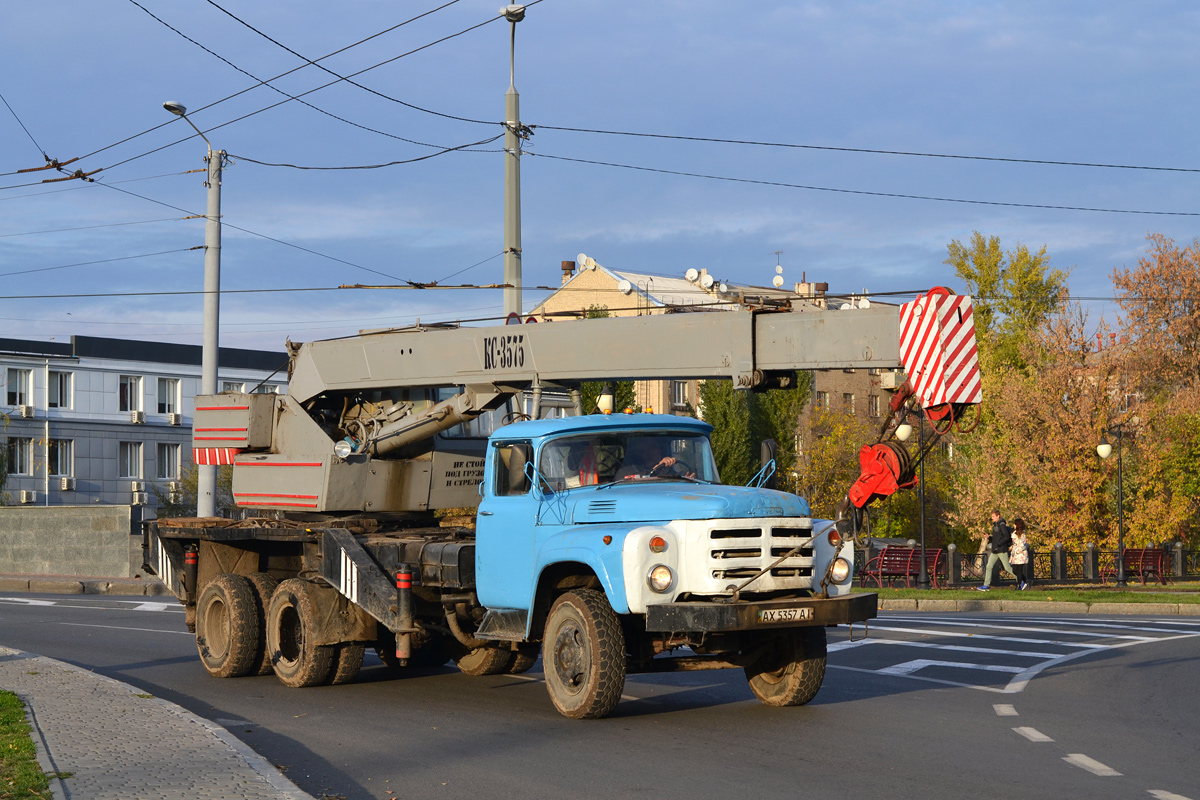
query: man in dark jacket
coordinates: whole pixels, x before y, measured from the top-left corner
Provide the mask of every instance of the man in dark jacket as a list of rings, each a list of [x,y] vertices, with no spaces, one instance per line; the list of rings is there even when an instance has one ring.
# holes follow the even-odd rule
[[[991,574],[998,560],[1007,572],[1013,572],[1009,559],[1009,550],[1012,544],[1012,530],[1001,516],[998,510],[994,510],[991,515],[992,529],[990,536],[990,551],[984,572],[984,584],[977,588],[981,591],[990,591]]]

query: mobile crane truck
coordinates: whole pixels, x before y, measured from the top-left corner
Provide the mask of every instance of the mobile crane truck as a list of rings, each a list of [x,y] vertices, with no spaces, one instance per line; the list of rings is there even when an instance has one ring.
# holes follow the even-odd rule
[[[876,594],[851,594],[853,551],[863,507],[913,482],[916,460],[892,434],[918,403],[949,429],[980,396],[970,299],[935,290],[904,306],[828,309],[800,299],[772,307],[496,327],[421,326],[290,346],[289,383],[286,395],[229,392],[195,398],[194,453],[196,464],[232,464],[234,502],[262,514],[238,521],[215,518],[159,519],[146,529],[147,562],[185,607],[205,670],[220,678],[273,672],[289,687],[353,681],[370,647],[391,667],[454,664],[467,675],[525,672],[541,653],[549,698],[560,713],[573,718],[603,718],[616,707],[627,673],[742,668],[755,695],[768,706],[800,705],[813,699],[826,668],[826,627],[871,619],[877,612]],[[861,449],[862,472],[833,521],[814,520],[804,499],[766,487],[773,462],[747,487],[720,484],[705,421],[661,414],[594,414],[541,419],[541,393],[548,388],[576,390],[582,380],[727,379],[750,391],[793,385],[797,370],[901,367],[910,377],[893,399],[878,441]],[[517,421],[510,401],[524,391],[533,395],[533,419]],[[448,509],[476,510],[474,515],[437,518]],[[481,426],[499,416],[501,423],[485,439]]]

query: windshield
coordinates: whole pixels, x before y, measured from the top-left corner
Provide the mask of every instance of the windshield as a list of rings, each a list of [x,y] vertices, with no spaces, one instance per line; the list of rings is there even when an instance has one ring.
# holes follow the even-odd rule
[[[694,480],[709,483],[720,483],[708,438],[693,432],[663,432],[629,431],[567,437],[550,442],[541,450],[540,470],[555,490],[571,489],[583,486],[608,484],[619,481],[674,480]]]

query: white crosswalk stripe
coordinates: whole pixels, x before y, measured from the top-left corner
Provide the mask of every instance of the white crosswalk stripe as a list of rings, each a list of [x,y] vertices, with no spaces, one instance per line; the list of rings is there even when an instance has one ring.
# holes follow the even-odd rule
[[[884,614],[869,627],[869,638],[832,642],[829,647],[830,654],[847,653],[846,659],[831,659],[829,668],[1011,694],[1020,692],[1041,672],[1099,652],[1200,636],[1200,622],[1169,620],[1124,620],[1010,616],[988,617]],[[906,650],[920,650],[929,655],[919,658],[906,657]],[[1016,714],[1000,710],[1013,707],[996,705],[997,715]],[[1028,737],[1028,728],[1013,729]]]

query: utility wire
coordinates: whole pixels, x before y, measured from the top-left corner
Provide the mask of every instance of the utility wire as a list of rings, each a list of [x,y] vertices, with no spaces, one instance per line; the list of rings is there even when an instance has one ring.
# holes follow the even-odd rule
[[[363,170],[376,169],[398,165],[409,164],[430,159],[444,154],[463,150],[469,148],[490,143],[504,136],[504,132],[490,138],[453,147],[445,148],[437,152],[409,159],[401,160],[378,164],[366,165],[338,166],[303,166],[286,163],[275,163],[265,162],[238,155],[230,154],[230,157],[263,166],[274,167],[284,167],[302,170]]]
[[[849,189],[787,183],[783,182],[715,175],[601,161],[552,155],[543,152],[525,151],[523,154],[562,161],[619,168],[638,171],[730,182],[781,187],[833,193],[978,205],[1057,210],[1064,210],[1120,214],[1191,217],[1200,216],[1200,212],[1154,211],[1059,205],[979,200]]]
[[[174,177],[188,174],[196,170],[184,171],[186,172],[169,173],[152,176],[148,176],[104,183],[84,182],[78,185],[45,191],[7,197],[0,197],[0,202],[11,200],[40,196],[57,193],[76,191],[91,188],[97,185],[110,186],[121,183],[130,183],[169,177]],[[0,187],[1,188],[17,188],[15,187]]]
[[[467,33],[502,18],[495,17],[454,34],[449,35],[349,75],[345,80],[349,79]],[[196,109],[191,112],[193,116],[198,113],[230,100],[264,85],[306,68],[309,64],[305,63],[263,81]],[[316,59],[314,63],[322,61],[437,11],[440,7],[414,17],[372,36]],[[86,159],[171,124],[177,120],[169,120],[139,133],[125,138],[80,157]],[[286,99],[208,130],[212,131],[291,101]],[[297,100],[341,81],[335,80],[295,96]],[[156,148],[134,158],[139,158],[194,137],[194,134],[183,139],[160,148]],[[443,114],[416,106],[410,106],[414,109],[454,119],[461,119],[452,115]],[[495,122],[460,118],[465,121],[486,124],[500,124]],[[114,167],[134,159],[128,159],[112,166]],[[398,99],[388,97],[395,102],[404,103]]]
[[[1200,168],[1189,168],[1038,159],[936,153],[882,149],[875,149],[774,142],[695,136],[679,135],[542,125],[530,125],[529,128],[573,132],[670,140],[743,145],[774,148],[783,148],[930,158],[1080,167],[1112,169],[1158,171],[1191,173],[1200,173]]]
[[[18,115],[1,93],[0,95],[0,101],[3,101],[5,105],[29,138],[48,163],[50,160],[45,151],[34,138]]]
[[[52,271],[76,267],[116,262],[182,252],[200,249],[204,249],[203,245],[194,247],[180,248],[166,251],[105,259],[48,267],[37,268],[0,273],[0,277]]]
[[[190,218],[188,217],[180,218],[165,218],[132,222],[115,223],[67,228],[22,232],[18,233],[0,234],[0,238],[7,238],[43,234],[69,232],[126,226],[156,223],[170,221],[182,221]]]
[[[337,115],[291,95],[268,82],[249,72],[177,29],[148,10],[136,0],[128,0],[156,21],[189,42],[218,59],[240,73],[286,97],[297,101],[315,111],[344,123],[363,130],[409,143],[427,147],[440,147],[437,145],[413,140],[363,125]],[[447,5],[460,1],[452,0]]]
[[[234,20],[278,47],[306,62],[305,66],[314,66],[341,81],[345,81],[361,89],[384,99],[424,113],[454,120],[479,124],[497,124],[493,122],[462,117],[432,110],[403,101],[370,88],[341,75],[318,63],[320,60],[325,60],[328,56],[314,61],[278,41],[221,6],[211,0],[205,0],[211,5]],[[459,1],[453,0],[428,12],[424,15],[431,14]]]

